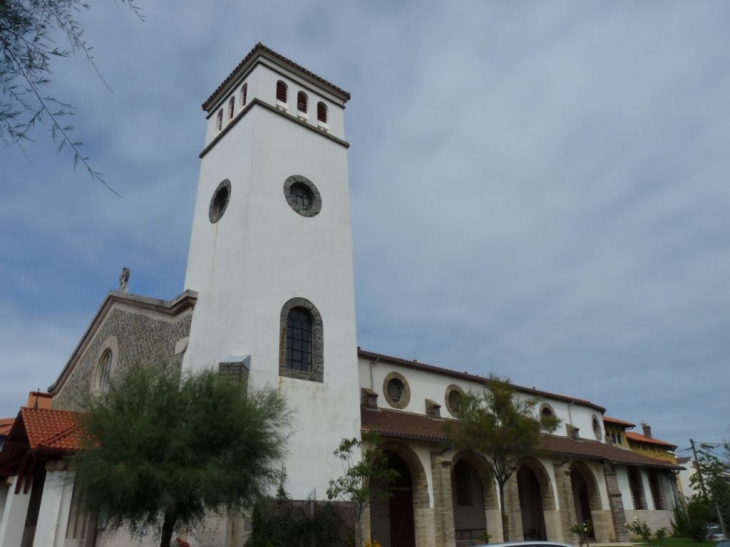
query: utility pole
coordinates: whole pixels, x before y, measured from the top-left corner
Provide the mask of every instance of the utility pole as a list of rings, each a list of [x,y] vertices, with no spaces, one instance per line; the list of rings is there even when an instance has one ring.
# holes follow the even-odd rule
[[[697,472],[698,473],[700,486],[704,497],[709,500],[711,499],[708,495],[704,480],[702,469],[698,459],[694,440],[689,438],[693,454]],[[724,521],[717,501],[714,502],[718,519],[724,536],[728,539],[728,536]]]

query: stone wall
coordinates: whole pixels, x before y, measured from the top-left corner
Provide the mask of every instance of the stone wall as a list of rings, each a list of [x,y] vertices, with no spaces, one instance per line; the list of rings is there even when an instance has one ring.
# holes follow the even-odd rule
[[[627,522],[629,522],[636,518],[648,525],[652,532],[652,536],[659,528],[665,528],[669,531],[671,531],[671,521],[673,517],[673,510],[628,510],[625,512]]]
[[[189,336],[192,316],[192,310],[187,310],[177,317],[171,318],[151,312],[133,310],[125,307],[114,306],[76,363],[68,378],[53,396],[53,408],[74,410],[79,408],[85,397],[90,393],[96,367],[109,339],[113,337],[116,341],[117,353],[114,357],[111,373],[112,381],[117,378],[132,365],[138,363],[168,363],[176,367],[181,367],[183,352],[179,345],[176,356],[176,343]]]

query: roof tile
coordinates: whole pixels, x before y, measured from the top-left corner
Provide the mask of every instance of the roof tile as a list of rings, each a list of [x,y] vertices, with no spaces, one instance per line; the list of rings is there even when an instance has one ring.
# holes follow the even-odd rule
[[[218,87],[202,105],[203,110],[208,111],[212,104],[211,104],[216,96],[233,78],[236,73],[259,51],[263,51],[296,69],[306,74],[317,81],[331,88],[344,97],[346,101],[350,99],[350,93],[342,89],[298,64],[265,46],[260,41],[254,47],[229,75],[223,81]]]
[[[30,449],[41,449],[57,451],[76,451],[84,448],[81,435],[81,418],[84,413],[62,410],[22,408],[20,412],[20,416],[25,427]]]
[[[369,431],[373,431],[387,437],[440,442],[445,440],[445,435],[442,429],[443,419],[433,418],[423,415],[384,409],[373,409],[361,407],[362,429]],[[676,465],[597,441],[585,440],[576,440],[565,437],[546,435],[539,449],[550,453],[594,459],[607,460],[613,463],[672,469],[680,469]]]

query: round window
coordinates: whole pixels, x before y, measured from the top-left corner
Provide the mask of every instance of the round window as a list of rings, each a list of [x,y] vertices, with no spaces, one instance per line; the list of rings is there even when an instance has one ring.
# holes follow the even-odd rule
[[[292,200],[299,206],[300,210],[305,211],[309,210],[313,203],[313,193],[307,186],[301,183],[294,183],[290,190]]]
[[[601,440],[602,433],[600,423],[598,420],[598,418],[594,415],[592,419],[592,429],[593,427],[594,434],[597,440]]]
[[[451,415],[456,417],[458,413],[458,409],[461,402],[461,398],[464,394],[464,390],[459,386],[455,384],[452,384],[447,387],[445,395],[445,400],[446,406],[448,410]]]
[[[383,391],[384,397],[390,406],[394,408],[401,409],[405,408],[409,404],[410,398],[410,388],[408,382],[402,374],[395,372],[388,373],[383,381]]]
[[[305,217],[312,217],[317,215],[321,211],[322,203],[321,196],[316,186],[306,177],[299,175],[292,175],[285,180],[284,187],[284,195],[289,206],[297,213]]]
[[[225,178],[218,186],[214,192],[209,207],[209,218],[212,223],[217,223],[225,212],[230,201],[231,189],[231,184],[229,180]]]
[[[387,386],[388,396],[393,402],[398,403],[401,399],[403,394],[404,386],[402,382],[398,379],[391,379]]]

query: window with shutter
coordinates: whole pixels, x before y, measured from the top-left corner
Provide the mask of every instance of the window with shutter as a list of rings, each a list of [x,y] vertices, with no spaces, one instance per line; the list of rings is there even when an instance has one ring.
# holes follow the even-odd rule
[[[308,98],[305,92],[299,91],[297,99],[298,111],[306,114],[308,107]]]
[[[318,121],[323,123],[327,123],[327,108],[326,104],[320,101],[317,106],[317,117]]]
[[[276,100],[283,103],[287,103],[287,84],[280,80],[277,82],[276,93]]]

